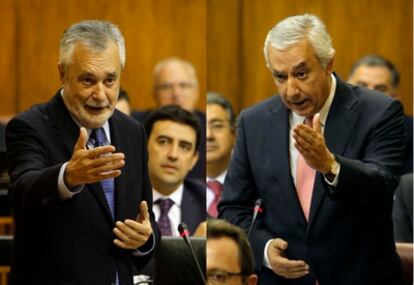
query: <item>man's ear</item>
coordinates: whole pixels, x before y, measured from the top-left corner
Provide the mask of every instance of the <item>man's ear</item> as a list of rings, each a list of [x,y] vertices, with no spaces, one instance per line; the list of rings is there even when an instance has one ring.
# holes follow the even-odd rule
[[[65,77],[65,69],[64,65],[60,63],[59,65],[58,63],[59,78],[62,84],[64,83]]]
[[[333,66],[334,58],[332,58],[328,63],[326,69],[326,73],[327,71],[328,75],[332,74],[333,70]]]
[[[253,274],[247,277],[247,283],[245,284],[252,285],[256,285],[258,281],[258,279],[257,275]]]
[[[199,153],[197,150],[194,154],[193,159],[192,157],[191,168],[190,167],[191,171],[197,162],[199,158]]]

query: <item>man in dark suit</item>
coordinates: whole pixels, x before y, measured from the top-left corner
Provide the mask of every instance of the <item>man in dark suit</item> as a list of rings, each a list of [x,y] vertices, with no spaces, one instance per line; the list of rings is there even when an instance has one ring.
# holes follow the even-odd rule
[[[152,194],[147,168],[146,137],[142,126],[115,109],[119,89],[120,75],[125,63],[125,49],[123,36],[117,27],[107,21],[81,21],[68,28],[62,36],[60,48],[59,69],[62,87],[48,103],[36,106],[12,119],[6,130],[6,138],[11,181],[9,193],[11,197],[16,226],[10,284],[75,284],[80,285],[103,284],[133,285],[132,276],[133,265],[140,269],[148,262],[159,239],[159,233],[152,210]]]
[[[206,117],[205,112],[195,109],[199,98],[199,85],[195,67],[188,61],[175,57],[171,57],[163,60],[156,64],[153,73],[153,95],[158,107],[174,104],[179,106],[193,113],[199,118],[201,127],[201,137],[198,150],[199,156],[197,163],[192,170],[188,173],[188,177],[200,179],[204,181],[206,169],[205,167],[206,145],[205,141],[206,139]],[[139,111],[132,112],[131,116],[141,122],[144,122],[147,117],[154,109]]]
[[[194,233],[200,223],[206,220],[206,206],[205,183],[197,180],[186,179],[187,174],[197,162],[198,156],[198,147],[200,143],[201,129],[198,119],[194,114],[176,105],[167,105],[156,110],[148,116],[145,122],[145,128],[148,134],[149,172],[153,187],[154,211],[157,220],[160,225],[162,235],[167,235],[178,236],[177,225],[182,222],[186,223],[190,232]],[[167,200],[170,204],[168,209],[164,209],[164,205]]]
[[[402,284],[401,263],[395,249],[392,233],[391,213],[393,192],[397,184],[404,149],[403,110],[400,102],[382,94],[346,84],[332,73],[334,52],[330,38],[321,20],[313,15],[306,14],[287,18],[276,25],[268,34],[264,49],[267,65],[273,76],[280,96],[275,96],[244,111],[240,114],[236,144],[225,183],[223,196],[219,206],[220,216],[246,229],[251,225],[253,202],[260,197],[263,201],[263,212],[250,239],[259,273],[260,284],[354,284]]]
[[[352,67],[349,77],[348,82],[352,84],[379,91],[399,100],[401,99],[398,89],[400,82],[400,76],[398,71],[394,64],[388,60],[378,55],[367,55],[358,60]],[[406,148],[403,160],[403,170],[402,174],[411,173],[413,172],[413,117],[405,114],[404,119],[404,124],[406,135]]]

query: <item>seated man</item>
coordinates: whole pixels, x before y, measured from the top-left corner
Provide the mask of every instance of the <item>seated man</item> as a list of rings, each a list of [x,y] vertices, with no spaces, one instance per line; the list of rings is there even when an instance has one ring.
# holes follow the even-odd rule
[[[196,115],[200,121],[201,127],[201,136],[199,148],[197,149],[199,153],[199,160],[189,174],[189,177],[196,178],[205,179],[205,126],[206,118],[205,113],[195,109],[199,98],[199,86],[196,71],[193,65],[189,62],[179,58],[171,57],[161,61],[154,67],[153,76],[153,95],[158,107],[175,104]],[[131,112],[132,117],[143,123],[152,110],[148,110]]]
[[[399,86],[399,73],[394,64],[382,57],[377,55],[367,55],[356,62],[353,66],[350,73],[348,81],[349,83],[360,86],[379,91],[399,100],[400,100],[400,95],[397,91]],[[404,120],[404,125],[406,133],[406,148],[402,174],[413,172],[413,117],[405,115]]]
[[[208,214],[212,217],[217,217],[217,205],[221,197],[223,186],[231,156],[235,139],[236,118],[230,102],[224,97],[217,93],[209,92],[207,95],[207,100],[206,113],[207,117],[206,150],[206,155],[207,185],[206,194]]]
[[[178,236],[177,228],[178,224],[182,222],[186,223],[190,232],[194,233],[198,225],[206,219],[206,207],[205,184],[200,181],[194,181],[189,179],[185,179],[187,174],[194,166],[197,161],[199,156],[197,151],[200,140],[200,125],[197,117],[193,114],[176,105],[168,105],[156,110],[150,114],[145,122],[145,127],[148,135],[149,169],[149,173],[153,187],[154,212],[160,227],[162,235]]]
[[[207,257],[207,284],[212,285],[216,284],[243,285],[253,285],[257,284],[257,277],[254,273],[254,264],[253,255],[246,237],[243,231],[238,227],[223,220],[213,219],[208,220]]]

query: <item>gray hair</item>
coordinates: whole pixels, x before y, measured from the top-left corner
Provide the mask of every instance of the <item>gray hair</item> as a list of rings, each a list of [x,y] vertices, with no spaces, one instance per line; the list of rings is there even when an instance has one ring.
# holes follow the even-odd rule
[[[303,14],[305,15],[292,16],[285,19],[275,25],[269,32],[266,38],[264,46],[264,54],[267,66],[268,64],[269,67],[268,48],[270,44],[277,49],[283,50],[294,44],[306,39],[310,42],[314,49],[319,62],[324,69],[332,59],[335,53],[330,36],[329,35],[324,24],[317,16],[310,14]]]
[[[92,20],[86,20],[74,24],[64,31],[60,41],[59,64],[67,65],[69,63],[75,44],[79,42],[91,48],[98,50],[103,50],[107,48],[109,40],[113,40],[118,47],[121,67],[124,68],[126,56],[124,39],[121,32],[117,26],[108,21]]]
[[[222,95],[218,93],[214,92],[208,92],[207,95],[207,104],[216,104],[222,107],[226,112],[227,113],[230,125],[233,129],[236,127],[236,117],[230,101]]]
[[[398,71],[394,64],[392,63],[388,60],[378,55],[366,55],[360,59],[355,63],[353,65],[351,69],[349,77],[351,77],[357,68],[363,65],[370,66],[368,67],[373,67],[378,66],[387,68],[391,74],[391,83],[393,87],[394,88],[398,88],[400,81],[400,76]]]
[[[156,64],[153,70],[153,75],[155,83],[156,82],[159,75],[163,69],[167,66],[171,64],[179,64],[183,66],[188,70],[190,74],[194,81],[193,84],[198,87],[198,81],[196,71],[194,67],[190,62],[177,57],[170,57],[163,60]]]

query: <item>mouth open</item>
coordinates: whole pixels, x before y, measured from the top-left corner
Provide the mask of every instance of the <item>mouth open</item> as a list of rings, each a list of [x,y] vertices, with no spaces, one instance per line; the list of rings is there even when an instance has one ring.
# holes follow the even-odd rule
[[[95,106],[90,106],[86,105],[85,108],[88,112],[95,113],[99,113],[103,112],[106,108],[106,106],[99,107]]]
[[[296,102],[291,102],[291,104],[299,108],[303,107],[308,101],[308,99],[306,99]]]

